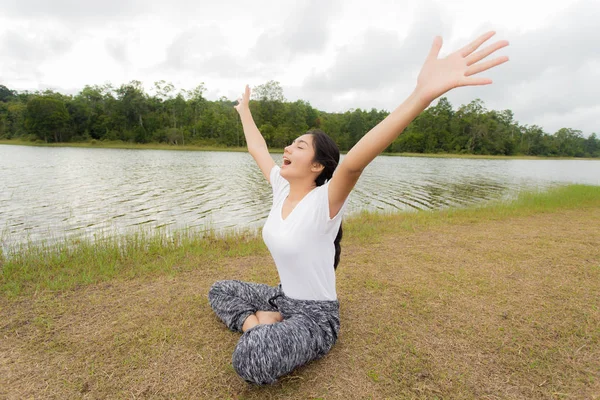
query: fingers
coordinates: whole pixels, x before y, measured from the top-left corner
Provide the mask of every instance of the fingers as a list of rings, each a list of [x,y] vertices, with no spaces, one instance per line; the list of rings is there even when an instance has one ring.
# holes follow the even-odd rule
[[[487,61],[475,64],[470,66],[465,73],[465,76],[471,76],[494,67],[508,61],[508,56],[501,56],[503,57],[498,57],[492,60]]]
[[[486,41],[490,38],[495,35],[495,31],[491,31],[482,35],[472,42],[458,51],[459,53],[462,57],[466,57],[469,55],[478,48]]]
[[[469,55],[466,59],[467,63],[467,67],[483,59],[489,55],[502,48],[508,46],[509,42],[505,40],[502,40],[488,46],[481,50]]]
[[[429,59],[437,59],[443,43],[443,40],[441,36],[436,36],[434,39],[432,46],[429,53],[427,57]]]
[[[243,101],[248,102],[249,102],[250,97],[250,93],[251,93],[249,85],[247,84],[245,87],[244,93],[242,93],[241,97],[237,99],[237,100],[240,105]]]
[[[244,92],[240,95],[242,96],[237,99],[237,104],[233,106],[238,111],[242,109],[241,107],[246,108],[249,104],[250,95],[251,91],[250,88],[248,84],[246,84]]]
[[[473,86],[488,85],[492,83],[492,80],[488,78],[483,78],[469,77],[471,78],[466,78],[466,80],[459,86]]]

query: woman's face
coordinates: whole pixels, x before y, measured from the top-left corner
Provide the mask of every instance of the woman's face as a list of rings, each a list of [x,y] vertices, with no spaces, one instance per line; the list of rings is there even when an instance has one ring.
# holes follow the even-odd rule
[[[313,146],[313,136],[310,134],[304,134],[296,139],[288,146],[284,148],[283,162],[281,168],[281,176],[288,180],[296,178],[304,178],[307,176],[313,176],[316,172],[320,173],[320,165],[313,162],[315,154]]]

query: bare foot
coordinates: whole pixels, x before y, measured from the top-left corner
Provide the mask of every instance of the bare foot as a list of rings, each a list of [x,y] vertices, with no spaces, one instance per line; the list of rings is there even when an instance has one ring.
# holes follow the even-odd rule
[[[255,314],[258,319],[260,325],[261,324],[271,324],[284,321],[283,320],[283,318],[280,312],[261,311],[257,311]]]
[[[252,314],[248,316],[244,322],[242,327],[242,331],[245,332],[255,326],[259,324],[258,318],[257,318],[255,314]]]

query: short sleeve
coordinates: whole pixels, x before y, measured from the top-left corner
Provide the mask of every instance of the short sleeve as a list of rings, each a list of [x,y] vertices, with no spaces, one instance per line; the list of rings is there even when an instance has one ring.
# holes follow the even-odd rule
[[[273,194],[273,204],[277,203],[281,196],[285,194],[286,190],[290,183],[282,177],[280,173],[280,166],[274,165],[270,172],[269,179],[272,188]]]
[[[317,201],[318,203],[318,207],[319,219],[323,221],[327,226],[327,230],[333,228],[337,233],[337,230],[345,212],[345,210],[349,201],[349,197],[345,200],[341,208],[337,214],[332,218],[330,218],[329,213],[329,201],[328,196],[329,182],[325,183],[325,184],[318,188],[319,192]]]

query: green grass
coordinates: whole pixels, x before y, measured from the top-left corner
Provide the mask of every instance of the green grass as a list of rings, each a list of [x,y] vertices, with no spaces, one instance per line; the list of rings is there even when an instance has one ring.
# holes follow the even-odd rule
[[[179,231],[169,235],[164,231],[154,232],[140,231],[134,234],[117,236],[65,240],[48,244],[26,244],[8,254],[0,255],[0,292],[11,297],[16,295],[44,291],[60,291],[114,279],[124,279],[157,274],[173,274],[193,268],[193,264],[183,261],[192,257],[204,261],[221,259],[227,257],[242,257],[260,253],[266,250],[254,232],[200,233],[189,231]]]
[[[156,232],[141,231],[130,235],[65,240],[46,244],[26,244],[8,254],[0,254],[0,293],[9,297],[29,294],[41,291],[61,291],[99,282],[160,274],[173,274],[192,269],[198,264],[208,262],[216,265],[225,258],[267,254],[267,250],[258,233],[251,231],[228,232],[221,234],[210,232],[179,231],[169,235],[165,230]],[[600,206],[600,186],[570,185],[556,188],[545,192],[522,193],[513,201],[500,202],[474,208],[380,214],[364,212],[344,219],[344,243],[368,244],[374,242],[382,235],[402,231],[415,232],[429,227],[446,224],[465,224],[554,211],[560,209],[578,209]]]
[[[551,212],[560,209],[566,209],[596,207],[600,206],[600,186],[576,185],[569,185],[556,187],[547,191],[538,191],[522,192],[515,199],[495,202],[468,208],[451,208],[435,211],[426,211],[391,213],[379,213],[363,212],[350,218],[344,223],[346,238],[351,237],[364,242],[371,242],[375,240],[381,235],[400,230],[412,232],[431,226],[445,224],[462,224],[490,220],[496,220],[516,216],[524,216],[538,213]]]

